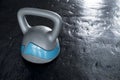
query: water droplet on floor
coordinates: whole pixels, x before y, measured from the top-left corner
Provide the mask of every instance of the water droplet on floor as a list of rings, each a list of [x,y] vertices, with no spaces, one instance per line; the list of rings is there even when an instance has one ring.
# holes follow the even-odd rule
[[[66,0],[66,2],[69,2],[69,0]]]
[[[73,14],[74,14],[72,11],[68,11],[68,13],[72,15]]]

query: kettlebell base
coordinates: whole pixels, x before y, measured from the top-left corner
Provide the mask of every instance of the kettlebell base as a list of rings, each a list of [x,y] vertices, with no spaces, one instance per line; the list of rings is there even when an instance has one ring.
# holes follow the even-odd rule
[[[44,64],[42,63],[47,63],[51,61],[57,57],[60,51],[59,42],[53,50],[45,50],[42,48],[32,43],[29,43],[29,44],[25,46],[21,46],[21,49],[23,58],[30,62],[35,63]]]
[[[27,61],[32,63],[41,64],[48,63],[52,61],[53,59],[48,60],[42,59],[39,58],[34,56],[23,54],[22,53],[22,57]]]

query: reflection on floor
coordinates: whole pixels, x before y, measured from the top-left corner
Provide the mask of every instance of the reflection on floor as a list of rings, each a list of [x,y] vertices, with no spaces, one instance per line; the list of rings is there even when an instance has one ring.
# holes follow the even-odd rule
[[[120,0],[52,0],[54,1],[48,0],[39,0],[41,1],[25,0],[27,1],[22,0],[18,1],[18,0],[14,1],[6,0],[1,0],[0,3],[0,37],[1,37],[0,42],[0,80],[120,80],[120,57],[120,25],[119,20],[120,22]],[[28,62],[21,58],[20,51],[20,46],[23,36],[18,24],[16,14],[18,10],[23,7],[33,7],[51,10],[56,12],[60,14],[62,16],[63,20],[63,24],[62,31],[59,37],[60,41],[61,51],[59,56],[57,59],[50,63],[42,65],[34,64]],[[53,23],[48,21],[50,20],[42,19],[42,20],[36,17],[31,17],[33,18],[28,18],[28,21],[32,24],[36,25],[41,24],[46,25],[52,27]]]

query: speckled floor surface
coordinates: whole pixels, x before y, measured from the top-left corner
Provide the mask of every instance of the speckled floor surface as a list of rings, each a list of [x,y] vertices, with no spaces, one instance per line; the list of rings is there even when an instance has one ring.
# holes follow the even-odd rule
[[[120,80],[120,4],[120,0],[13,0],[0,0],[0,80]],[[22,58],[20,54],[20,47],[23,36],[23,35],[19,27],[17,19],[17,15],[16,15],[18,10],[24,7],[32,7],[51,10],[56,12],[60,14],[62,16],[63,20],[63,25],[62,30],[59,36],[61,51],[59,57],[54,60],[53,62],[46,64],[42,65],[38,64],[33,64],[28,62],[23,59]],[[30,24],[33,25],[39,25],[41,24],[52,27],[52,22],[48,20],[36,17],[31,17],[31,16],[27,18]]]

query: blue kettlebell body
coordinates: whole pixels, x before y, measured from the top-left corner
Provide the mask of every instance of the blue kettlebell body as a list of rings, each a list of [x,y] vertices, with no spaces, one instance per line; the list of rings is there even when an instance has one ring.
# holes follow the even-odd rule
[[[25,8],[21,9],[18,13],[18,20],[23,33],[24,33],[24,37],[22,43],[21,49],[22,57],[28,61],[34,63],[47,63],[51,61],[57,57],[60,51],[60,47],[59,42],[57,38],[58,35],[61,27],[61,22],[62,20],[60,16],[56,13],[51,11],[38,9],[32,8]],[[25,18],[25,15],[31,15],[45,17],[50,19],[54,22],[54,26],[53,30],[48,27],[44,26],[40,25],[42,26],[37,26],[31,27],[27,22]]]

